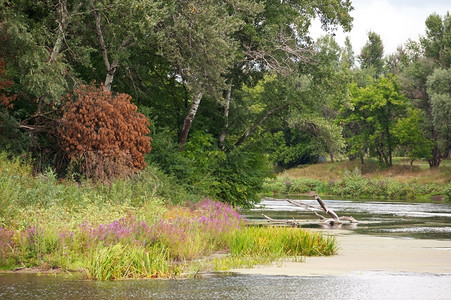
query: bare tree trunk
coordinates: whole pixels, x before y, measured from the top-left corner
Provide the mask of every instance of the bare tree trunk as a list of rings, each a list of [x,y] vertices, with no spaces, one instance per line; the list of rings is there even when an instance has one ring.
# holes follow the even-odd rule
[[[182,146],[186,143],[189,131],[193,121],[198,109],[200,103],[203,96],[203,92],[198,92],[198,93],[194,95],[193,101],[190,108],[188,113],[184,120],[184,122],[179,136],[178,143]]]
[[[314,196],[316,201],[320,204],[320,207],[316,207],[305,203],[299,202],[294,201],[289,199],[285,199],[286,201],[295,206],[301,207],[307,209],[321,219],[321,224],[329,226],[337,226],[335,225],[341,226],[345,220],[346,221],[350,222],[348,223],[355,224],[359,222],[351,216],[345,216],[339,217],[333,210],[329,209],[323,201],[319,196],[315,194]],[[263,214],[263,216],[269,220],[274,223],[290,224],[290,225],[298,227],[300,225],[299,221],[295,220],[289,220],[283,221],[275,220]],[[327,218],[321,215],[316,211],[322,210],[333,218]]]
[[[225,137],[226,137],[229,124],[228,120],[230,104],[231,99],[232,81],[231,81],[228,87],[227,92],[225,99],[224,112],[224,118],[225,122],[224,127],[218,138],[218,148],[223,149],[224,147],[223,142],[224,144]]]
[[[364,157],[362,151],[360,151],[359,154],[361,164],[364,164]]]
[[[59,2],[59,17],[56,21],[58,24],[58,34],[57,39],[53,48],[52,51],[49,62],[52,62],[56,60],[56,58],[60,51],[64,38],[64,33],[68,25],[68,17],[67,4],[67,0],[64,0]]]
[[[246,140],[248,136],[254,132],[269,116],[278,111],[287,107],[289,106],[287,105],[283,105],[274,108],[269,111],[255,124],[247,130],[235,144],[235,146],[239,146]]]
[[[107,48],[104,38],[101,26],[101,17],[99,12],[93,11],[95,19],[96,25],[96,32],[98,36],[100,45],[102,50],[102,56],[107,73],[105,78],[104,85],[104,89],[107,91],[111,91],[112,84],[116,70],[119,65],[119,62],[116,58],[111,64],[109,60]],[[133,38],[131,35],[126,37],[119,47],[118,52],[120,52],[125,48],[131,44],[133,40]]]

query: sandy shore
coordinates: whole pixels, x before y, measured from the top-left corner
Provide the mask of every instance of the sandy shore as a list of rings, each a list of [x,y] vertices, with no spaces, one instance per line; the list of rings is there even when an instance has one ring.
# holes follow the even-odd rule
[[[298,276],[310,276],[333,275],[361,272],[383,271],[388,272],[423,272],[430,273],[451,274],[451,241],[428,240],[391,238],[354,234],[347,231],[336,231],[331,233],[336,236],[340,249],[337,255],[329,257],[307,257],[305,262],[287,262],[266,266],[259,266],[252,269],[235,269],[230,271],[242,274],[277,275]]]

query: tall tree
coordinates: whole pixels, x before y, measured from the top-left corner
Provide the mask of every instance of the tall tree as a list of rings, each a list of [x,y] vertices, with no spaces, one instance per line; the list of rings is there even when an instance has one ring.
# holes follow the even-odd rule
[[[92,17],[88,17],[87,20],[93,20],[94,25],[87,28],[93,28],[97,36],[97,48],[101,54],[106,72],[104,83],[105,90],[110,91],[112,87],[113,80],[117,69],[121,64],[126,65],[130,54],[130,48],[139,45],[142,47],[150,43],[155,42],[155,26],[167,17],[171,5],[171,1],[146,0],[145,1],[131,0],[95,0],[90,10]]]
[[[435,13],[431,14],[426,20],[426,35],[420,38],[420,41],[424,49],[425,56],[430,58],[434,60],[441,68],[446,69],[450,67],[451,63],[451,16],[449,12],[443,17]]]
[[[164,40],[161,44],[161,50],[164,56],[169,60],[192,96],[192,101],[183,123],[179,136],[179,144],[183,146],[187,140],[188,134],[201,101],[205,94],[216,97],[225,86],[224,75],[232,65],[238,53],[238,44],[233,35],[243,24],[240,10],[244,10],[250,15],[252,11],[259,12],[259,5],[247,0],[224,1],[202,0],[193,1],[176,1],[175,9],[171,13],[171,17],[163,23]]]
[[[399,88],[393,76],[386,76],[374,81],[374,83],[365,87],[358,87],[354,82],[350,87],[350,101],[341,108],[341,122],[344,124],[350,124],[359,128],[359,133],[353,136],[348,139],[352,146],[352,150],[356,152],[363,151],[367,148],[370,150],[370,154],[377,155],[380,161],[384,163],[388,167],[392,166],[392,154],[398,142],[394,133],[394,129],[396,124],[397,119],[403,116],[407,103],[407,98],[400,93]]]
[[[439,136],[440,144],[440,148],[444,151],[443,157],[449,157],[451,149],[451,69],[443,70],[445,69],[435,69],[432,75],[428,77],[427,84],[428,89],[427,90],[431,100],[431,111],[433,119],[433,124],[436,129]]]
[[[366,69],[372,69],[376,77],[382,76],[384,63],[383,59],[384,49],[382,41],[380,35],[374,32],[370,31],[368,34],[368,40],[362,49],[359,57],[361,68]]]

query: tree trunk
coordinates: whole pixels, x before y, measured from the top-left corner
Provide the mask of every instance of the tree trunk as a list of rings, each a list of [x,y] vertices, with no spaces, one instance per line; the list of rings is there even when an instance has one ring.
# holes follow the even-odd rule
[[[60,52],[61,47],[63,43],[65,32],[69,23],[67,5],[67,0],[59,1],[58,17],[54,22],[58,23],[57,38],[53,47],[52,52],[48,61],[48,65],[54,62]],[[46,96],[39,97],[36,114],[41,114],[45,102]]]
[[[428,161],[431,169],[432,168],[439,167],[439,166],[441,162],[441,155],[440,150],[436,144],[434,148],[432,151],[432,158]]]
[[[203,92],[198,92],[198,93],[194,95],[193,101],[190,108],[188,113],[184,120],[184,122],[181,131],[179,135],[178,143],[182,146],[186,143],[189,131],[193,121],[198,109],[200,103],[203,96]]]
[[[240,146],[247,138],[247,137],[255,131],[269,116],[278,111],[284,108],[288,107],[288,105],[283,105],[274,108],[269,111],[255,124],[247,130],[235,144],[236,147]]]
[[[224,147],[223,143],[227,134],[228,127],[229,125],[228,120],[231,97],[232,83],[231,81],[228,87],[225,99],[224,112],[224,118],[225,122],[224,127],[218,138],[218,147],[221,149],[225,148]]]
[[[330,160],[333,164],[334,162],[334,156],[332,152],[329,153],[330,157]]]
[[[360,161],[363,166],[364,163],[364,157],[362,151],[359,152]]]
[[[416,159],[414,157],[412,160],[411,158],[410,165],[410,171],[414,170],[413,169],[413,163]]]
[[[119,61],[115,58],[110,65],[107,48],[104,38],[101,26],[101,17],[99,12],[93,11],[95,19],[96,25],[96,32],[98,36],[100,45],[102,50],[102,56],[107,73],[105,78],[104,85],[104,89],[107,91],[111,91],[113,81],[116,70],[119,65]],[[118,50],[116,51],[120,52],[126,47],[131,45],[133,41],[133,37],[129,34],[122,42]]]

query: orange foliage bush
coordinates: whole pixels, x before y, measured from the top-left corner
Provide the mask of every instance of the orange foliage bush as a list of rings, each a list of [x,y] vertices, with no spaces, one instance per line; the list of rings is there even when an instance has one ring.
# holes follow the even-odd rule
[[[6,68],[5,64],[4,59],[0,58],[0,105],[5,107],[8,108],[12,108],[12,106],[11,102],[17,98],[17,95],[8,95],[10,94],[3,91],[4,90],[10,88],[13,84],[11,79],[6,79]]]
[[[122,177],[130,172],[144,168],[146,164],[144,160],[145,153],[151,151],[149,132],[149,122],[143,114],[137,112],[137,107],[130,102],[131,95],[118,93],[114,95],[110,92],[104,90],[103,85],[98,88],[92,85],[82,87],[74,91],[77,98],[74,102],[71,96],[67,96],[67,101],[63,107],[64,113],[57,133],[60,139],[61,144],[72,161],[82,161],[82,171],[87,177],[97,179],[108,179],[114,177]]]

